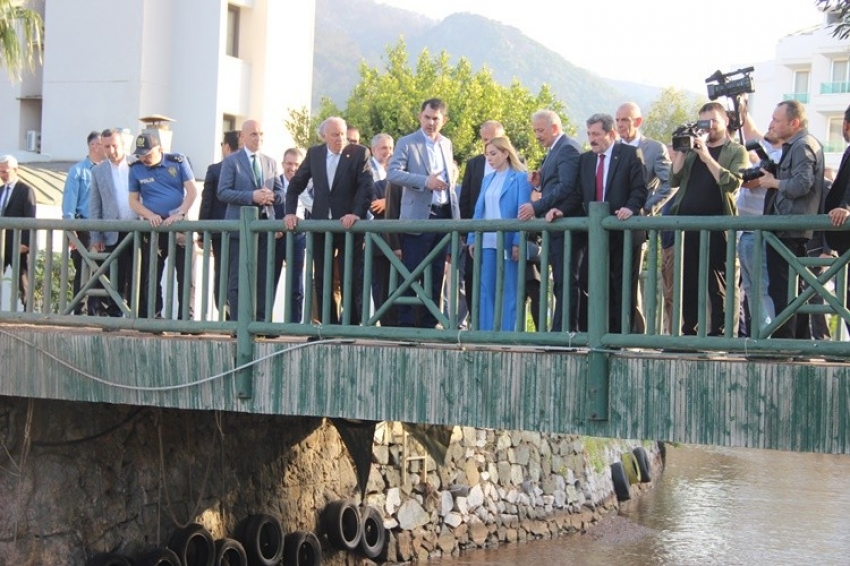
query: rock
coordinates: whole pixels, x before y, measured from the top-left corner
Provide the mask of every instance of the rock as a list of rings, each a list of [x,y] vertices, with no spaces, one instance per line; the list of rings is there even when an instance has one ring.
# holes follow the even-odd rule
[[[366,487],[366,493],[382,493],[386,488],[386,484],[384,479],[377,466],[372,465]]]
[[[490,478],[490,481],[495,484],[499,484],[499,475],[498,468],[497,464],[493,462],[489,462],[487,465],[487,472]]]
[[[517,489],[513,488],[511,488],[507,493],[506,497],[505,498],[508,503],[512,504],[516,504],[517,502],[519,493]]]
[[[463,442],[466,447],[471,447],[475,446],[477,439],[477,430],[472,427],[462,427]]]
[[[507,461],[501,461],[497,463],[498,472],[498,476],[500,481],[500,485],[507,486],[511,479],[511,464]]]
[[[556,490],[553,495],[553,506],[556,508],[561,508],[565,507],[567,499],[566,496],[566,492],[562,490]]]
[[[510,482],[514,485],[521,485],[524,479],[523,467],[517,464],[512,464],[510,470]]]
[[[437,547],[445,553],[450,553],[456,548],[457,542],[454,536],[450,531],[446,529],[442,532],[437,541]]]
[[[516,447],[514,450],[515,459],[513,463],[520,464],[518,465],[522,466],[528,465],[530,457],[530,450],[529,446],[525,444],[520,444],[522,445]]]
[[[423,526],[429,523],[430,518],[421,505],[414,500],[410,499],[402,504],[397,513],[397,518],[401,529],[406,530],[411,530],[414,528]]]
[[[477,464],[474,460],[468,460],[465,466],[464,470],[467,478],[467,482],[470,486],[474,486],[478,484],[480,480],[480,475]]]
[[[398,521],[392,518],[388,518],[390,519],[384,519],[383,524],[385,529],[388,531],[392,530],[399,526],[399,525]]]
[[[403,531],[397,534],[398,544],[398,559],[403,562],[410,560],[414,554],[412,533]]]
[[[484,482],[489,482],[490,480],[490,473],[487,471],[482,471],[480,474],[480,480]]]
[[[460,513],[464,517],[468,514],[468,510],[467,499],[466,497],[456,497],[454,500],[454,510]]]
[[[441,517],[446,517],[452,510],[454,506],[454,499],[450,491],[441,491],[439,493],[441,504],[439,513]]]
[[[503,432],[499,437],[496,444],[496,449],[500,451],[510,448],[511,444],[511,438],[509,432]]]
[[[529,431],[521,431],[520,438],[521,442],[527,443],[536,446],[541,443],[541,436],[539,432]]]
[[[445,516],[444,520],[444,524],[445,524],[453,528],[456,528],[462,524],[463,520],[460,514],[455,512],[450,512]]]
[[[387,490],[386,496],[385,509],[386,514],[391,516],[395,514],[395,513],[401,505],[401,500],[399,488],[394,487]]]
[[[375,462],[381,465],[385,465],[389,464],[389,450],[388,446],[382,445],[375,445],[373,448],[373,455]]]
[[[469,537],[476,545],[481,546],[485,544],[489,532],[487,526],[477,518],[475,520],[471,519],[468,524],[469,530]]]
[[[513,543],[518,541],[518,532],[515,528],[511,528],[506,530],[506,533],[505,540],[510,543]]]
[[[482,489],[480,485],[474,485],[470,490],[469,494],[467,498],[468,509],[472,510],[480,506],[484,503],[484,494]]]

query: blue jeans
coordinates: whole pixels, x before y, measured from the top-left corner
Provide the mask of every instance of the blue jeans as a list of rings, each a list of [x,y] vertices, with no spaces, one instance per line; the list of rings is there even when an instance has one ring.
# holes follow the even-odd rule
[[[754,256],[754,234],[750,232],[742,232],[738,242],[738,252],[741,270],[742,290],[746,297],[752,314],[755,296],[753,288],[754,276],[756,267],[753,262]],[[766,249],[763,249],[761,271],[761,290],[759,294],[761,302],[761,327],[769,324],[775,317],[774,303],[768,292],[769,280],[767,268]]]

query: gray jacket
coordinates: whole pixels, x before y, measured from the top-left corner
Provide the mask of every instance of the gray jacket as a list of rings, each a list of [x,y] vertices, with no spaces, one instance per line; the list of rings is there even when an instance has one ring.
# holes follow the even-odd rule
[[[776,177],[779,181],[779,189],[769,190],[765,202],[765,214],[780,215],[815,215],[821,211],[824,175],[824,156],[821,144],[804,128],[783,145],[783,151]],[[777,232],[777,236],[784,238],[798,238],[811,239],[813,230],[787,230]]]

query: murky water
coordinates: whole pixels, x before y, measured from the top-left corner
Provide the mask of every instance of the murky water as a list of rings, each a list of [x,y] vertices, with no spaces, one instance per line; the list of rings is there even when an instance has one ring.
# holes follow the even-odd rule
[[[623,505],[618,514],[613,514],[587,534],[550,541],[543,541],[470,552],[456,559],[445,559],[437,563],[447,566],[503,566],[525,564],[544,566],[616,564],[631,565],[741,565],[850,564],[850,457],[751,450],[682,446],[668,449],[667,469],[656,481],[654,489]]]

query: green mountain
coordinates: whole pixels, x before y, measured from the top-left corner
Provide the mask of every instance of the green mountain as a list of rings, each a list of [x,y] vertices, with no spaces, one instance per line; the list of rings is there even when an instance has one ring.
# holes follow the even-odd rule
[[[607,79],[572,64],[561,56],[528,37],[518,30],[482,16],[466,13],[453,14],[439,22],[413,12],[378,4],[373,0],[317,0],[312,107],[317,108],[322,97],[328,97],[339,106],[344,106],[351,91],[359,79],[359,66],[364,61],[370,66],[382,66],[386,48],[404,37],[413,63],[425,47],[434,55],[444,50],[455,59],[465,56],[477,70],[485,66],[491,70],[498,81],[507,85],[515,78],[535,93],[545,82],[566,105],[570,121],[582,132],[584,119],[596,112],[614,112],[620,103],[632,99],[647,110],[661,89],[626,82]]]

